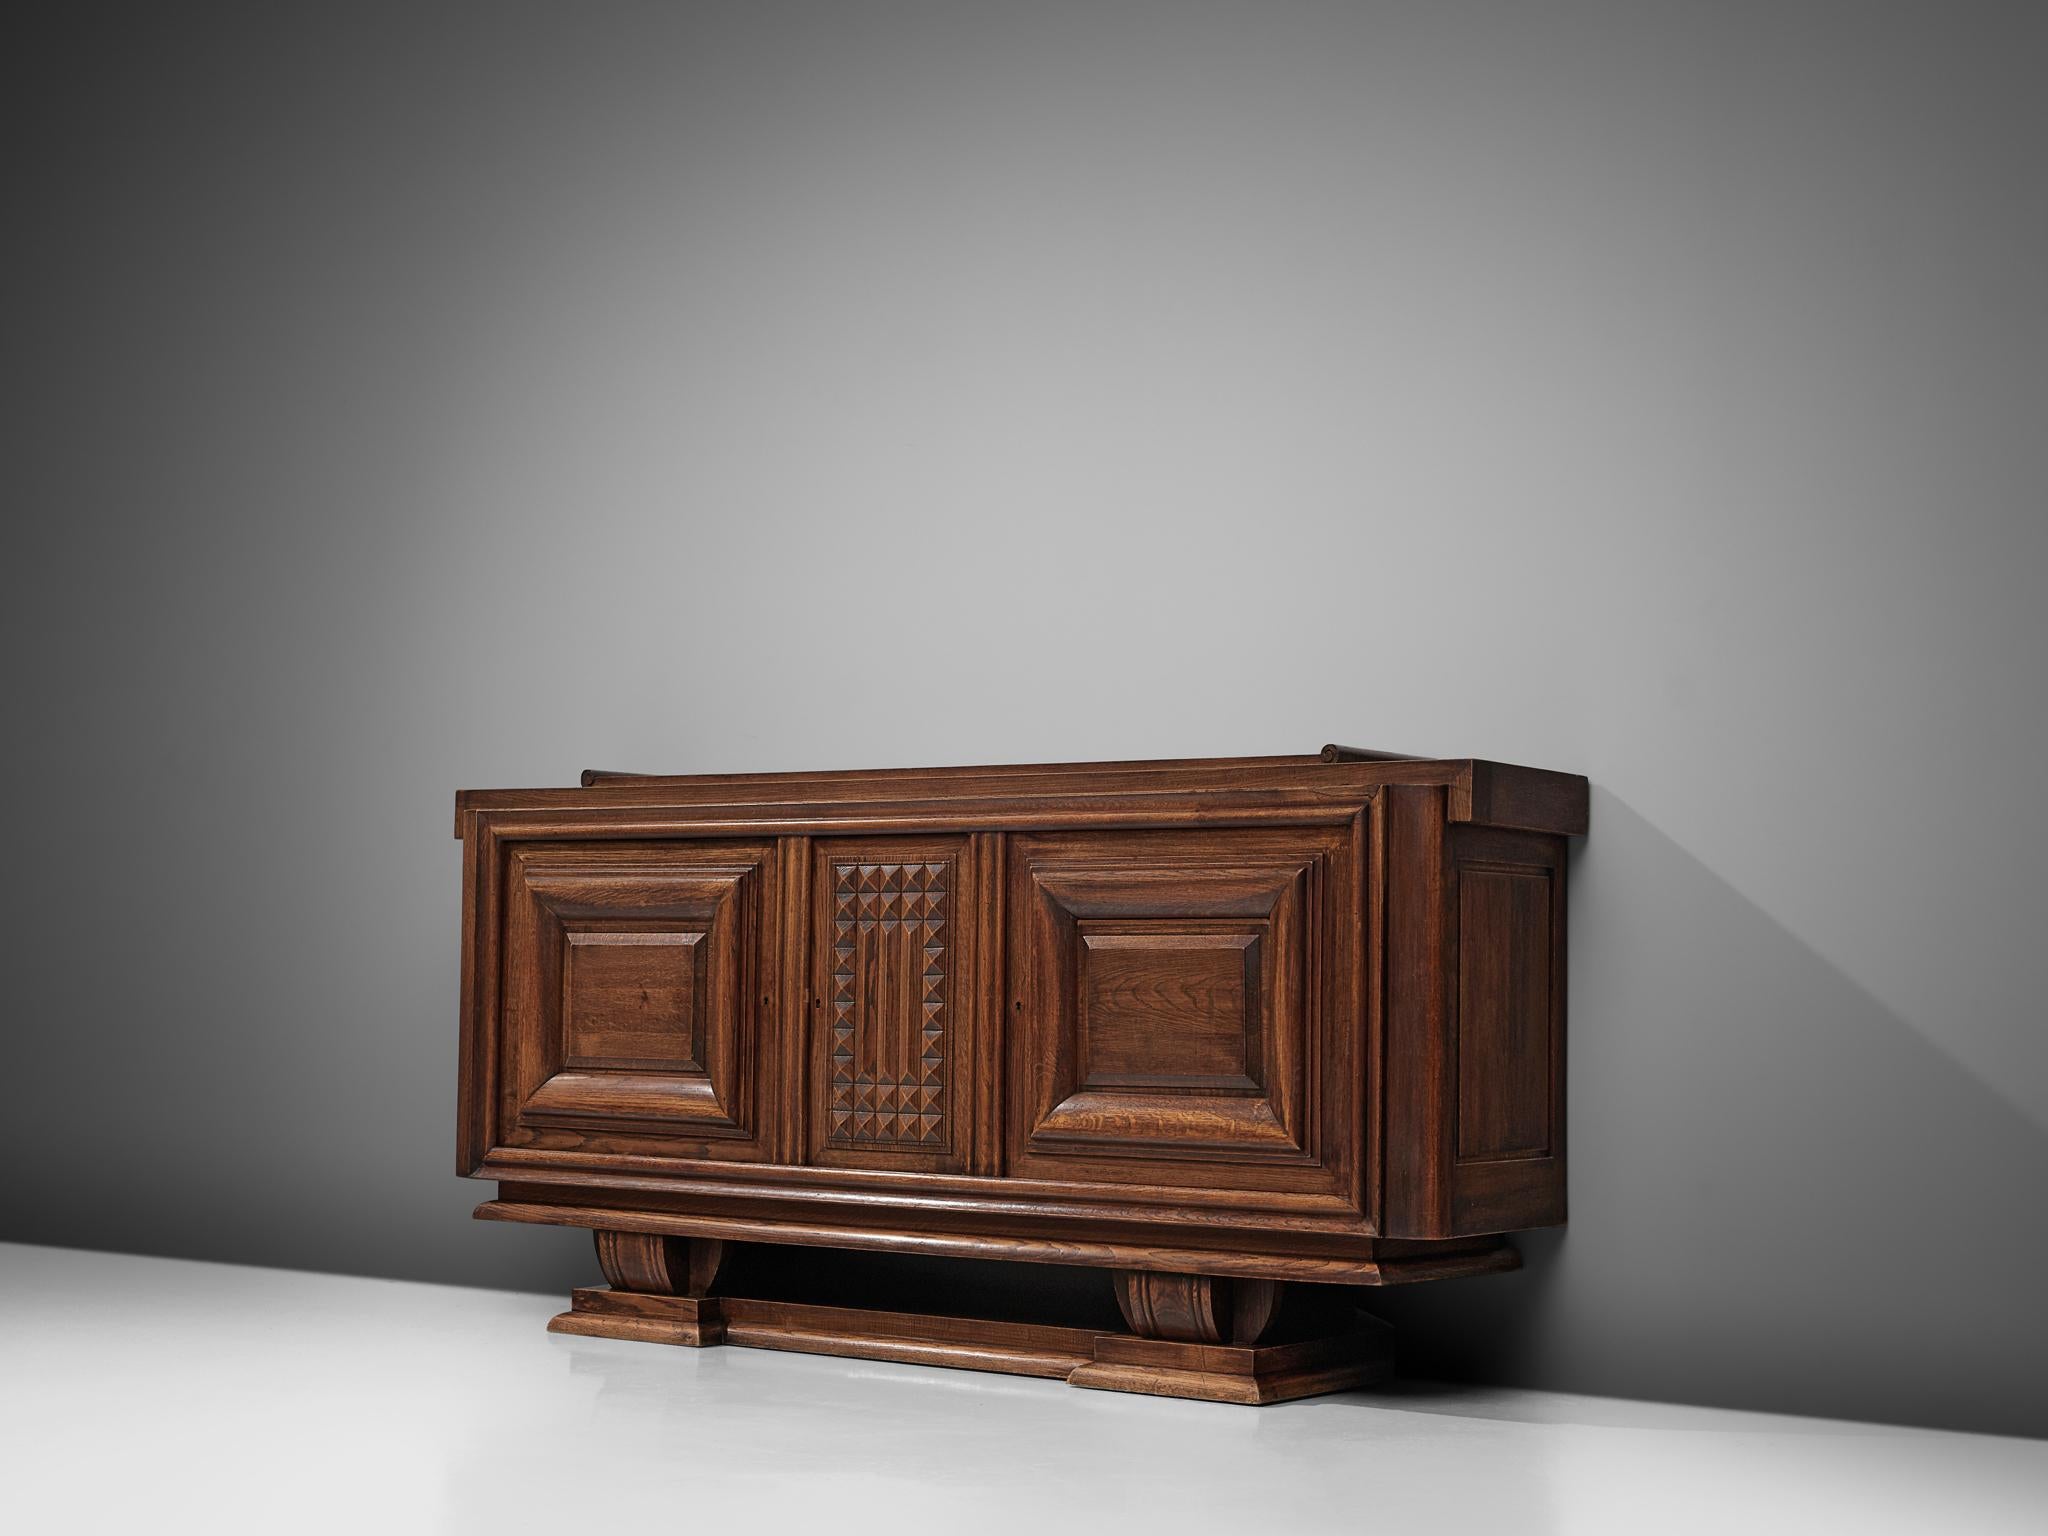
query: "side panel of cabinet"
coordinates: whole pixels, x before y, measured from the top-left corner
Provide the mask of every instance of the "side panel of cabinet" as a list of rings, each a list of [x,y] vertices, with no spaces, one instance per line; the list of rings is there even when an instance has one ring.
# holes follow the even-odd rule
[[[1559,1223],[1565,1220],[1565,870],[1562,838],[1479,827],[1458,827],[1451,836],[1453,937],[1457,983],[1452,995],[1450,1225],[1458,1233],[1488,1232]]]
[[[1367,856],[1362,817],[1345,827],[1037,834],[1011,839],[1006,919],[1012,1012],[1008,1069],[1007,1170],[1031,1178],[1342,1195],[1363,1215],[1364,973],[1361,864]]]
[[[937,1172],[966,1172],[972,1165],[985,1010],[978,841],[965,836],[818,839],[813,845],[810,985],[811,1003],[807,1160],[818,1165]]]
[[[496,1056],[496,1141],[501,1146],[616,1154],[760,1161],[770,1157],[779,1108],[768,936],[777,906],[775,845],[765,841],[674,841],[511,844],[503,854],[492,902],[499,959],[492,1038]]]
[[[1442,788],[1396,786],[1387,790],[1386,1231],[1391,1236],[1436,1239],[1560,1223],[1565,1217],[1565,846],[1563,837],[1447,822]]]

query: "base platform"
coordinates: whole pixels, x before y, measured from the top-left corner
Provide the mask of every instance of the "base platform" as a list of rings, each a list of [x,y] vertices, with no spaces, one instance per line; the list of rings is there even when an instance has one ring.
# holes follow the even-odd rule
[[[1288,1342],[1249,1344],[1186,1341],[1055,1325],[925,1313],[880,1311],[735,1296],[694,1297],[646,1294],[599,1287],[574,1290],[571,1309],[549,1323],[552,1332],[699,1347],[721,1344],[979,1370],[1065,1380],[1075,1386],[1240,1404],[1265,1404],[1372,1384],[1392,1372],[1391,1329],[1364,1314],[1352,1313],[1346,1329]]]

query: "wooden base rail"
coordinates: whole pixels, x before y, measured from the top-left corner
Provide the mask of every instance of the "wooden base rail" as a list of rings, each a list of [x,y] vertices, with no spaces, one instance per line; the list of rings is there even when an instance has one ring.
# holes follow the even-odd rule
[[[595,1235],[599,1260],[610,1286],[574,1290],[570,1310],[552,1319],[549,1331],[705,1348],[725,1344],[1063,1379],[1071,1385],[1230,1403],[1264,1404],[1370,1384],[1391,1372],[1391,1329],[1364,1314],[1321,1311],[1294,1320],[1284,1316],[1285,1282],[1116,1270],[1114,1292],[1131,1332],[929,1313],[884,1311],[712,1293],[727,1247],[719,1241],[600,1230]]]

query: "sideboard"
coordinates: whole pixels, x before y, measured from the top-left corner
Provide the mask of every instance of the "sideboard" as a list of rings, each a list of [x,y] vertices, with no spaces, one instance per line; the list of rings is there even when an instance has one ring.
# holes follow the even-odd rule
[[[1479,760],[1421,759],[1333,746],[1318,754],[1147,762],[671,777],[590,771],[577,788],[461,792],[455,826],[464,848],[458,1172],[498,1183],[478,1217],[591,1228],[607,1286],[577,1290],[556,1331],[695,1345],[745,1344],[1053,1376],[1080,1385],[1241,1402],[1269,1402],[1371,1381],[1389,1369],[1386,1331],[1354,1310],[1355,1289],[1513,1269],[1509,1232],[1565,1220],[1565,855],[1588,821],[1585,778]],[[1022,1261],[1106,1270],[1122,1328],[751,1294],[730,1280],[736,1244]]]

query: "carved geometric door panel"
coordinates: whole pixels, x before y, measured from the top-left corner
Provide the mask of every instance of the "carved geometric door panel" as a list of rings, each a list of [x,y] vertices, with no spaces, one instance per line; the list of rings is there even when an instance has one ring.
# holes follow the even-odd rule
[[[1361,1090],[1362,1035],[1347,979],[1361,958],[1336,935],[1358,931],[1358,854],[1349,828],[1021,835],[1010,842],[1008,968],[1017,1010],[1010,1037],[1009,1171],[1023,1176],[1353,1194],[1356,1160],[1338,1132]]]
[[[811,1036],[810,1159],[815,1164],[953,1172],[968,1166],[978,990],[969,838],[822,839],[814,845],[811,992],[814,1004]]]
[[[758,1160],[767,1154],[762,1122],[776,1098],[765,1081],[776,1055],[763,1041],[770,991],[761,984],[765,914],[772,911],[773,843],[681,840],[664,843],[539,843],[513,848],[506,865],[500,1122],[504,1145]]]

